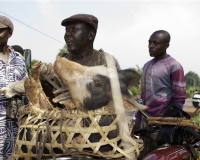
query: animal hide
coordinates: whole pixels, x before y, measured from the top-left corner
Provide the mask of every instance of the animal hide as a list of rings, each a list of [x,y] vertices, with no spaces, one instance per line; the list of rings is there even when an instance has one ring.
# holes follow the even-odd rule
[[[76,107],[83,110],[94,110],[106,105],[112,106],[112,101],[111,88],[109,76],[107,67],[103,66],[94,66],[90,67],[81,65],[75,62],[68,60],[65,58],[57,57],[57,58],[54,64],[54,71],[65,85],[69,88],[72,98],[73,102],[74,102]],[[135,102],[135,100],[129,94],[128,87],[138,82],[140,76],[134,71],[130,69],[122,70],[118,71],[119,76],[118,74],[123,100],[126,108],[132,108],[132,111],[134,111],[146,109],[146,106],[141,105]],[[64,104],[68,107],[69,100]]]
[[[51,104],[49,100],[46,96],[42,88],[39,77],[40,77],[40,68],[42,64],[41,62],[37,62],[37,63],[33,65],[31,72],[31,74],[24,82],[24,84],[26,95],[29,101],[29,105],[32,105],[34,107],[38,107],[38,108],[50,110],[53,109],[53,105]]]

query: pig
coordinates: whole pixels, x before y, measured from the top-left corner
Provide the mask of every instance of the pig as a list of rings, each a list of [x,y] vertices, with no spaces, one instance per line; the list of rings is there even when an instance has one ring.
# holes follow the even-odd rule
[[[65,85],[69,88],[73,102],[74,102],[76,107],[82,110],[93,110],[101,108],[103,106],[108,105],[111,100],[112,102],[111,87],[108,70],[106,66],[94,66],[90,67],[81,65],[77,63],[62,57],[57,57],[57,58],[54,64],[54,71]],[[131,103],[133,108],[136,110],[141,109],[145,109],[146,107],[135,102],[133,98],[130,94],[128,88],[130,86],[137,83],[140,78],[139,74],[131,69],[127,69],[123,70],[118,70],[118,74],[120,85],[122,96]]]

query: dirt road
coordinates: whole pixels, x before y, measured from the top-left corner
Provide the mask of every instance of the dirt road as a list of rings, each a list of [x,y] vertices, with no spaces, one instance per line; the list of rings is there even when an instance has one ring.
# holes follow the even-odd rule
[[[194,108],[192,103],[192,99],[186,99],[184,106],[183,105],[183,110],[189,113],[193,113],[196,109]]]

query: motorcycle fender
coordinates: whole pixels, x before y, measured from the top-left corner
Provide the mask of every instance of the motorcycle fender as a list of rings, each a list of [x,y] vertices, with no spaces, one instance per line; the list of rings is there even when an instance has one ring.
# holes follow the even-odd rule
[[[191,155],[190,154],[183,146],[177,145],[173,145],[175,146],[161,147],[155,150],[145,157],[144,160],[190,160]]]

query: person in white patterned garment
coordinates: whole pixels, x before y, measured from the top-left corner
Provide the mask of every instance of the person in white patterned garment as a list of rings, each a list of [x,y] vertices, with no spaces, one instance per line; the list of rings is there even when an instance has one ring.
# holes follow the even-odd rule
[[[10,19],[4,16],[0,15],[0,89],[7,86],[11,83],[25,78],[28,76],[26,68],[25,61],[23,57],[20,53],[16,52],[15,52],[13,48],[7,45],[8,40],[12,35],[14,27],[13,24]],[[0,97],[0,160],[8,160],[14,149],[15,145],[15,140],[17,135],[18,127],[17,121],[13,121],[15,120],[6,117],[6,108],[8,107],[10,99],[6,98],[1,92]]]

